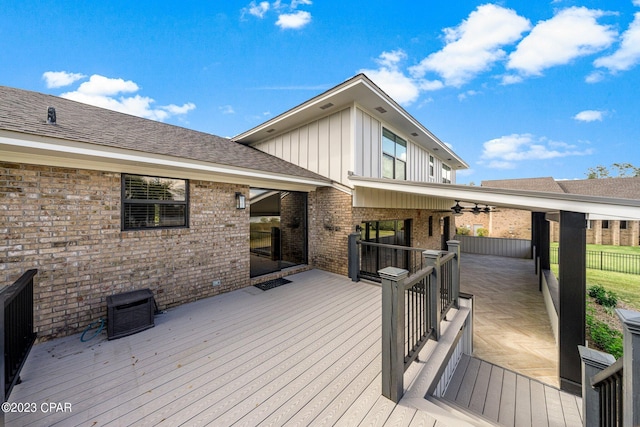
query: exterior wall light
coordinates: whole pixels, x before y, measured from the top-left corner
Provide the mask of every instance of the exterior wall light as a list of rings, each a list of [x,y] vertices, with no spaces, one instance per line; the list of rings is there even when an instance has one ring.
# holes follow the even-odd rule
[[[239,209],[245,209],[246,207],[246,199],[245,195],[239,192],[237,192],[235,193],[236,199],[236,208]]]

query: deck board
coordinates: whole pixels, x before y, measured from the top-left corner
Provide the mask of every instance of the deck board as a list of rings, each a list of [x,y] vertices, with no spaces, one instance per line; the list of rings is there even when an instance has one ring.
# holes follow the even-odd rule
[[[23,383],[15,386],[10,402],[71,402],[73,413],[6,415],[6,425],[32,426],[177,425],[211,424],[216,425],[355,425],[443,426],[442,420],[402,403],[398,405],[381,396],[380,323],[381,287],[365,283],[354,283],[344,277],[316,270],[291,275],[292,283],[265,292],[251,287],[173,308],[155,317],[156,327],[127,337],[107,342],[105,333],[87,343],[81,343],[78,335],[35,345],[21,373]],[[471,364],[475,378],[463,386],[464,374],[472,360],[465,355],[455,372],[446,396],[460,394],[474,409],[483,406],[485,418],[498,420],[506,370],[484,362]],[[555,389],[545,386],[543,392],[550,425],[565,425],[581,416],[578,400],[562,397]],[[414,363],[406,375],[412,377],[419,365]],[[541,395],[532,388],[531,397]],[[494,275],[496,263],[488,273]]]
[[[504,426],[526,427],[531,426],[571,426],[582,425],[581,399],[535,380],[470,356],[465,355],[461,361],[462,367],[453,374],[457,384],[452,383],[454,390],[447,390],[443,398],[447,402],[475,414],[483,419]],[[473,392],[468,400],[468,389],[473,386]]]

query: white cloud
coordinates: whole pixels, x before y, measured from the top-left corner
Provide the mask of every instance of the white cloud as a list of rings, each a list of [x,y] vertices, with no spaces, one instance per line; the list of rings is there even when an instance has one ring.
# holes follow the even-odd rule
[[[296,8],[300,5],[311,5],[313,1],[309,0],[292,0],[290,6],[291,9],[298,9]]]
[[[270,7],[269,1],[263,1],[259,3],[252,1],[249,5],[242,10],[242,16],[249,14],[258,18],[262,19],[268,11]]]
[[[462,101],[466,99],[471,96],[475,96],[479,94],[480,94],[480,92],[473,90],[468,90],[468,91],[461,93],[458,96],[458,98],[461,102]]]
[[[230,114],[235,114],[235,111],[231,105],[227,105],[219,107],[219,109],[222,113],[223,114],[227,115]]]
[[[528,36],[521,41],[514,52],[510,54],[507,68],[516,70],[525,75],[541,75],[543,70],[554,66],[566,64],[576,58],[598,52],[610,46],[618,34],[608,26],[598,24],[596,20],[606,14],[604,11],[588,9],[584,7],[572,7],[561,11],[549,20],[539,22],[533,29]]]
[[[503,75],[501,79],[501,84],[503,85],[507,85],[516,84],[521,82],[524,80],[522,76],[516,75]]]
[[[585,122],[602,121],[604,116],[606,113],[605,111],[593,110],[585,110],[578,113],[573,117],[575,120]]]
[[[633,0],[633,5],[636,6],[640,7],[640,0]]]
[[[137,92],[139,88],[136,83],[117,78],[110,78],[98,75],[92,75],[88,81],[83,83],[74,91],[63,93],[61,97],[96,106],[120,112],[154,120],[163,121],[175,115],[183,115],[196,108],[194,103],[186,103],[181,106],[173,104],[154,107],[155,102],[152,98],[138,95],[128,96],[123,95]]]
[[[359,73],[364,73],[392,98],[400,104],[408,105],[417,100],[420,94],[420,83],[403,74],[399,69],[399,63],[407,57],[406,53],[400,49],[388,52],[383,52],[376,61],[381,68],[375,69],[364,69],[359,71]]]
[[[283,29],[299,29],[305,26],[311,22],[311,14],[306,11],[298,11],[293,13],[287,14],[283,14],[279,15],[276,25]]]
[[[609,69],[610,72],[624,71],[628,70],[640,62],[640,11],[634,14],[634,20],[626,31],[622,34],[622,38],[619,49],[611,55],[599,58],[594,61],[595,66]]]
[[[599,71],[596,70],[591,73],[585,78],[585,82],[588,83],[595,83],[599,82],[603,80],[605,76],[603,72]]]
[[[57,88],[67,86],[77,81],[86,77],[85,75],[78,73],[71,73],[64,71],[55,72],[51,71],[46,71],[42,76],[45,81],[47,88]]]
[[[447,85],[459,87],[471,80],[478,74],[491,68],[494,63],[506,57],[506,52],[500,48],[513,43],[521,38],[521,34],[531,28],[529,20],[520,16],[513,10],[490,4],[480,5],[469,17],[456,27],[444,29],[446,46],[441,50],[430,55],[415,66],[410,68],[412,75],[417,78],[423,77],[428,71],[433,71],[442,77]]]
[[[484,164],[488,162],[488,166],[492,168],[508,169],[515,168],[518,161],[527,161],[544,160],[561,157],[587,155],[592,153],[591,149],[579,151],[576,146],[560,142],[551,141],[544,137],[538,138],[530,134],[511,134],[485,142],[483,148],[480,164]]]

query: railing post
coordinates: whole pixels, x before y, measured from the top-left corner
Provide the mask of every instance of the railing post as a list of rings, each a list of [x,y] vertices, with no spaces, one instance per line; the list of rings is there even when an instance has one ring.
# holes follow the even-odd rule
[[[405,302],[404,282],[408,275],[408,270],[390,267],[377,271],[382,280],[382,395],[396,403],[401,399],[404,389],[403,385],[404,367],[404,334],[405,318],[404,314]]]
[[[440,323],[441,317],[441,309],[440,305],[441,295],[441,283],[442,279],[440,258],[441,256],[441,251],[435,250],[427,250],[423,252],[426,267],[433,266],[432,276],[430,282],[429,297],[430,305],[429,309],[431,318],[430,321],[434,328],[436,341],[440,339],[441,331]]]
[[[640,392],[640,313],[633,311],[621,309],[615,309],[623,325],[623,343],[624,347],[623,364],[623,426],[636,426],[640,425],[640,401],[637,397]]]
[[[360,253],[358,245],[358,241],[360,237],[360,233],[351,233],[348,237],[348,274],[352,281],[357,282],[359,281],[360,263]]]
[[[599,392],[591,386],[591,378],[615,362],[615,358],[612,355],[582,346],[578,346],[579,351],[582,362],[582,393],[583,427],[597,427],[601,425],[600,414],[600,401]]]
[[[452,298],[454,302],[454,307],[459,310],[460,306],[459,302],[460,286],[460,241],[455,240],[447,241],[448,251],[455,253],[455,256],[452,267],[452,282],[451,286]]]

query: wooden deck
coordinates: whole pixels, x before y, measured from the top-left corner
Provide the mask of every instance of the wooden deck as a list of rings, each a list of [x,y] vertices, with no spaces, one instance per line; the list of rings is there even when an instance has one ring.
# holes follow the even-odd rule
[[[104,334],[86,343],[81,342],[78,335],[35,345],[21,374],[23,382],[14,388],[9,402],[36,403],[39,411],[29,414],[6,414],[7,426],[32,426],[223,425],[337,425],[452,426],[480,424],[443,409],[423,398],[418,372],[435,370],[420,353],[421,362],[413,364],[405,375],[406,395],[398,406],[381,396],[381,291],[378,285],[355,283],[344,277],[316,270],[312,270],[287,277],[294,282],[266,291],[251,287],[174,308],[156,316],[155,328],[109,342]],[[71,412],[43,413],[41,403],[71,403]],[[499,265],[496,261],[491,270],[479,271],[474,280],[484,274],[495,274]],[[504,258],[502,263],[508,270],[512,260]],[[423,352],[434,351],[428,345]]]
[[[178,307],[156,317],[156,327],[112,342],[103,335],[83,344],[78,335],[35,345],[22,372],[23,383],[15,387],[10,402],[36,402],[39,409],[42,402],[72,403],[72,411],[59,413],[6,414],[8,426],[42,425],[86,426],[167,425],[335,425],[382,424],[434,426],[435,419],[414,409],[396,406],[381,396],[380,324],[381,292],[377,285],[353,283],[344,277],[314,270],[288,277],[294,282],[265,292],[252,287]]]
[[[514,427],[561,426],[582,426],[582,402],[580,398],[544,384],[540,382],[473,357],[464,355],[443,398],[500,426]]]

